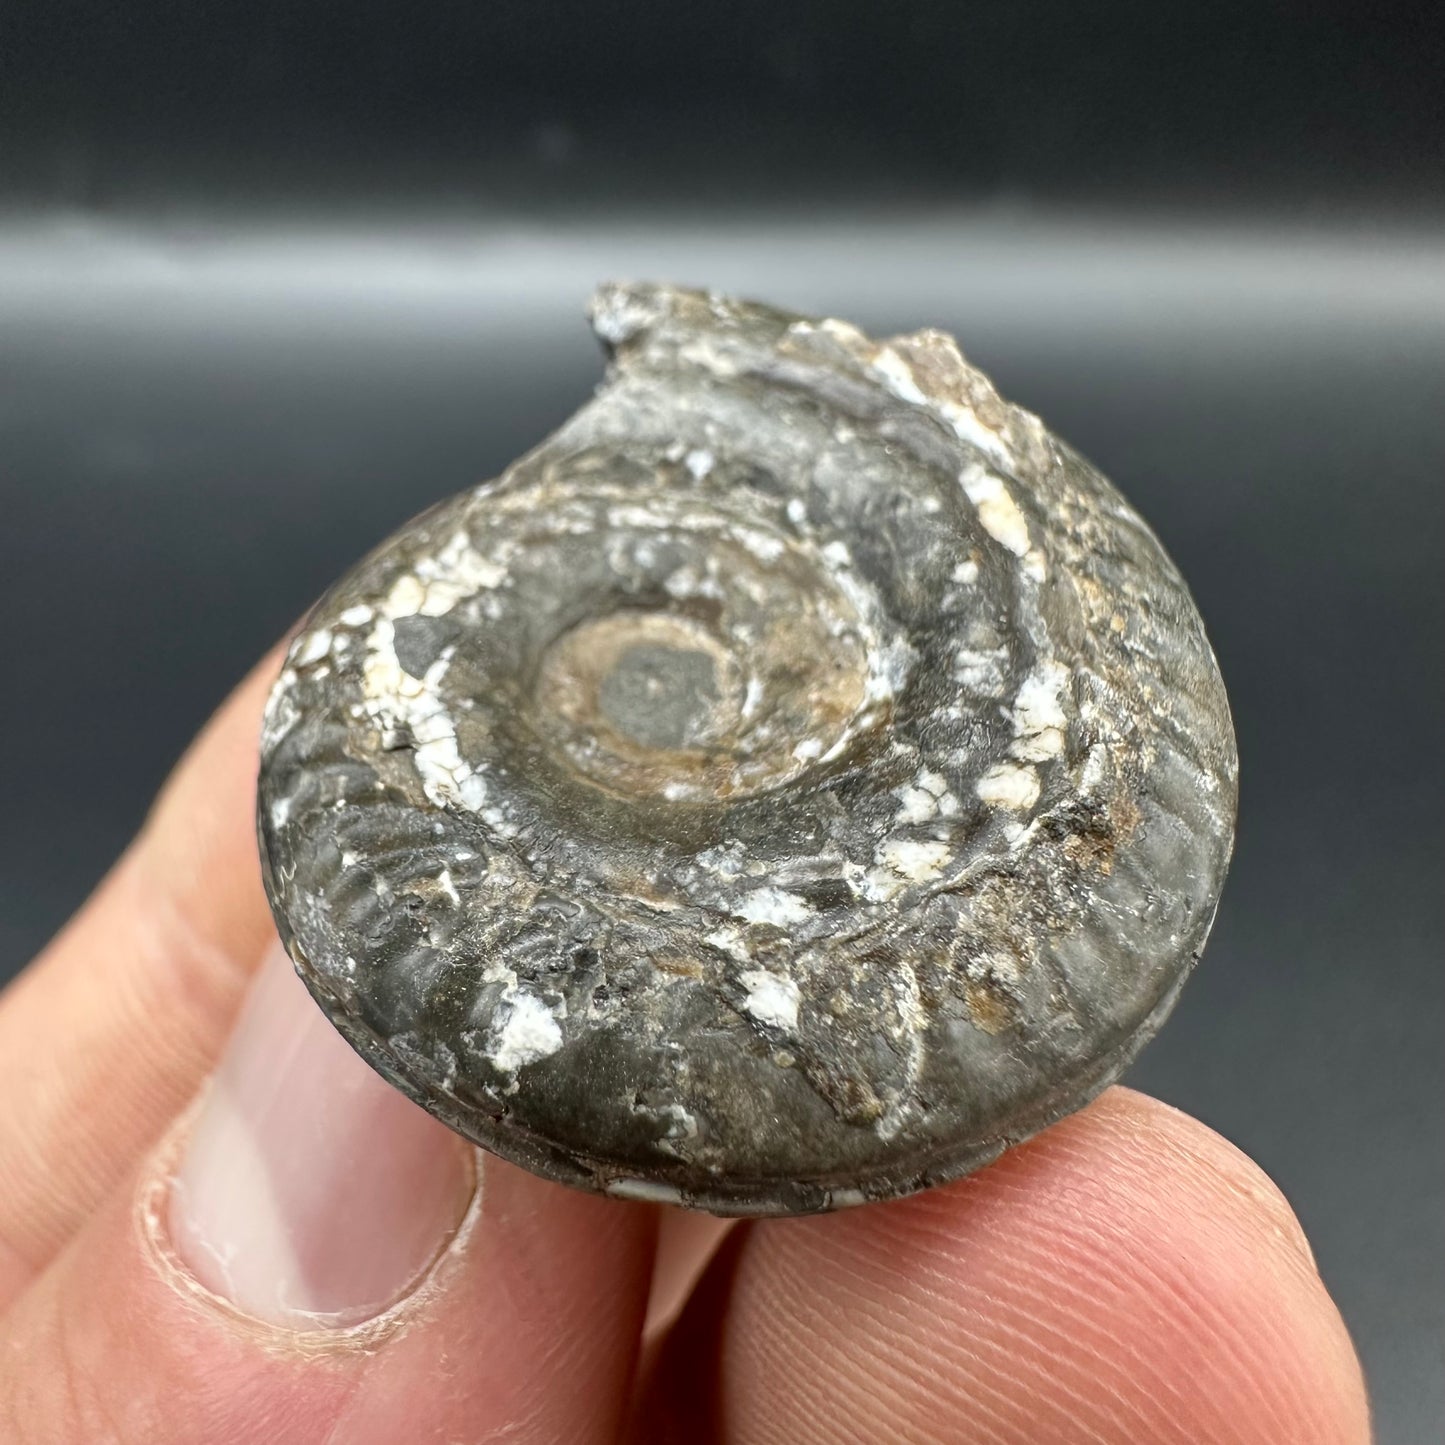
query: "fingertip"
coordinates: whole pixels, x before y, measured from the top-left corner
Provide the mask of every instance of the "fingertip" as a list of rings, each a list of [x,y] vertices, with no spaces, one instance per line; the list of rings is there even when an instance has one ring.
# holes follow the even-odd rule
[[[1236,1145],[1200,1121],[1169,1104],[1120,1085],[1107,1091],[1088,1111],[1089,1130],[1096,1137],[1112,1136],[1121,1161],[1127,1159],[1140,1170],[1152,1160],[1161,1165],[1158,1181],[1161,1192],[1177,1180],[1191,1180],[1203,1187],[1212,1187],[1231,1204],[1223,1211],[1274,1237],[1284,1253],[1292,1252],[1311,1273],[1318,1273],[1316,1259],[1302,1225],[1282,1189],[1260,1165]],[[1061,1143],[1070,1120],[1063,1121]]]
[[[1259,1168],[1195,1120],[1129,1091],[1116,1090],[975,1176],[910,1199],[828,1217],[755,1225],[737,1256],[727,1309],[715,1337],[724,1362],[717,1390],[732,1439],[830,1441],[900,1437],[915,1440],[1159,1442],[1357,1445],[1370,1437],[1364,1389],[1353,1349],[1284,1199]]]
[[[1160,1101],[1126,1088],[1113,1088],[1092,1105],[1016,1153],[1017,1184],[1038,1189],[1043,1209],[1033,1224],[1041,1239],[1054,1241],[1052,1257],[1039,1272],[1039,1282],[1102,1280],[1092,1305],[1076,1309],[1081,1340],[1093,1336],[1099,1355],[1112,1361],[1111,1340],[1129,1346],[1145,1367],[1138,1375],[1116,1370],[1117,1399],[1143,1403],[1150,1378],[1173,1396],[1174,1435],[1162,1432],[1172,1412],[1161,1409],[1160,1439],[1339,1442],[1357,1445],[1370,1439],[1368,1403],[1361,1367],[1339,1312],[1327,1291],[1301,1224],[1277,1183],[1243,1151],[1196,1119]]]

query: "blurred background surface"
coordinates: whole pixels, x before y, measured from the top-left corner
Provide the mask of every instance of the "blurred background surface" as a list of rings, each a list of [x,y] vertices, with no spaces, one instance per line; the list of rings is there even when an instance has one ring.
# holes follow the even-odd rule
[[[232,683],[343,566],[415,510],[502,467],[577,406],[600,373],[580,312],[604,277],[665,277],[844,315],[880,332],[943,325],[1001,385],[1091,456],[1150,519],[1192,583],[1230,685],[1241,743],[1243,805],[1236,862],[1210,949],[1175,1018],[1129,1080],[1200,1116],[1258,1158],[1292,1198],[1363,1354],[1385,1445],[1435,1439],[1445,1412],[1445,1028],[1441,740],[1445,456],[1445,156],[1439,11],[1385,4],[912,3],[488,3],[119,7],[12,0],[0,11],[0,504],[0,735],[9,764],[0,830],[0,979],[17,969],[77,905],[132,832],[169,764]]]

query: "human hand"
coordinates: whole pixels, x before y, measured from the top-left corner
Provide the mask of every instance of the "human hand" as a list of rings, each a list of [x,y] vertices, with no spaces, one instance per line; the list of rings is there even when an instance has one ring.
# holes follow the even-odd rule
[[[260,887],[252,822],[258,713],[279,659],[273,655],[237,690],[178,768],[140,836],[75,919],[0,1001],[0,1438],[11,1445],[403,1445],[500,1439],[574,1445],[605,1441],[936,1442],[1324,1445],[1369,1439],[1365,1394],[1354,1352],[1287,1203],[1257,1166],[1196,1121],[1121,1087],[969,1179],[909,1199],[824,1217],[735,1224],[567,1191],[475,1152],[374,1075],[332,1031],[280,954]]]

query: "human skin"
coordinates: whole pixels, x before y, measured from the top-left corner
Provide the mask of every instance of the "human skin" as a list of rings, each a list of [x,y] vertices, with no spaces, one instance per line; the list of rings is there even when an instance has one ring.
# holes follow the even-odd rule
[[[1258,1167],[1199,1122],[1121,1087],[969,1179],[908,1199],[827,1216],[736,1224],[573,1192],[476,1153],[381,1081],[340,1043],[279,957],[259,878],[252,822],[259,710],[279,657],[271,653],[240,687],[180,763],[138,838],[69,925],[0,1000],[0,1438],[15,1445],[195,1445],[520,1441],[1074,1442],[1361,1442],[1370,1438],[1364,1386],[1351,1344],[1287,1202]]]

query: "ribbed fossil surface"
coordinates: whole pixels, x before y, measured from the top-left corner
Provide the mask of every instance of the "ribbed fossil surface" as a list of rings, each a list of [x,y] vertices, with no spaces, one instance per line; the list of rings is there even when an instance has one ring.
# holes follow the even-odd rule
[[[266,716],[258,815],[266,881],[281,934],[318,1003],[366,1060],[446,1123],[505,1157],[567,1184],[732,1213],[800,1213],[902,1194],[964,1173],[1084,1102],[1114,1078],[1161,1021],[1204,943],[1230,857],[1237,765],[1226,697],[1201,622],[1182,580],[1148,528],[1096,470],[993,388],[937,331],[874,342],[852,326],[664,286],[612,286],[597,294],[592,321],[612,360],[595,399],[501,477],[435,506],[386,542],[329,590],[292,646]]]

